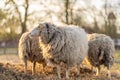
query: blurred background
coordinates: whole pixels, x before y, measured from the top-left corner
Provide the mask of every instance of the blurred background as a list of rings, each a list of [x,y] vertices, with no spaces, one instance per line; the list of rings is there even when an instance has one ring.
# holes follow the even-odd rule
[[[115,43],[116,48],[119,49],[120,47],[120,0],[0,0],[0,53],[6,54],[7,53],[17,53],[18,42],[20,37],[22,34],[23,33],[30,30],[41,22],[50,22],[57,25],[77,25],[84,28],[85,29],[87,33],[95,33],[93,32],[99,33],[103,33],[108,35],[111,36]]]

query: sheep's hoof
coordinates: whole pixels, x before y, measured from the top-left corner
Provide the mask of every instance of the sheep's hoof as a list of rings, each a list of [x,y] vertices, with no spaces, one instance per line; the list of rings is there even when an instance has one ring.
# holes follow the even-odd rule
[[[79,75],[76,75],[76,77],[79,77]]]
[[[111,80],[111,75],[109,74],[107,74],[108,78],[108,80]]]
[[[27,70],[25,70],[24,73],[27,74]]]
[[[61,75],[58,75],[58,79],[61,80]]]
[[[99,72],[97,72],[96,71],[95,76],[99,76]]]
[[[66,76],[66,80],[69,80],[69,76]]]
[[[97,74],[95,74],[95,76],[100,76]]]
[[[78,77],[75,77],[74,80],[79,80]]]
[[[58,77],[59,80],[61,80],[61,77]]]
[[[67,80],[69,80],[69,78],[64,79]]]
[[[111,78],[108,78],[108,80],[111,80]]]
[[[96,74],[96,71],[94,70],[90,71],[94,74]]]
[[[111,77],[108,77],[108,80],[111,80]]]
[[[58,78],[61,79],[61,75],[58,75]]]
[[[76,76],[77,77],[81,76],[80,75],[80,71],[77,71]]]
[[[61,80],[61,76],[58,76],[58,80]]]
[[[80,75],[78,73],[77,75],[76,73],[75,78],[74,80],[78,80],[78,79]]]
[[[32,73],[33,77],[35,74],[36,73]]]
[[[77,79],[80,75],[81,74],[76,74],[75,76]]]
[[[97,73],[95,73],[95,76],[98,77],[100,75]]]

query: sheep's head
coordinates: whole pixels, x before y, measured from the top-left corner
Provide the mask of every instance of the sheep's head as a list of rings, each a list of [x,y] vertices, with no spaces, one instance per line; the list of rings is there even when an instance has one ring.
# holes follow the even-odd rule
[[[37,36],[37,38],[40,34],[45,25],[44,24],[40,24],[32,30],[30,32],[30,36],[33,36],[31,37]]]
[[[43,42],[48,43],[51,39],[53,36],[56,30],[56,29],[55,25],[54,25],[50,23],[44,23],[40,24],[30,32],[30,36],[31,36],[35,37],[33,36],[40,37]]]

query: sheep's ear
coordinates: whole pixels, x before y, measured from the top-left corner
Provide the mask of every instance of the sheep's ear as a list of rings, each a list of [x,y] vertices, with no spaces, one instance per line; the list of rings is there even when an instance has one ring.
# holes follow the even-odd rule
[[[39,28],[42,29],[45,27],[42,25],[40,25]]]

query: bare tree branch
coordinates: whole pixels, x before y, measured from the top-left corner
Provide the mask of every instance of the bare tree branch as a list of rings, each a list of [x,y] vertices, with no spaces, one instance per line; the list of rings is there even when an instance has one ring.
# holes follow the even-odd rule
[[[29,0],[25,0],[25,1],[24,5],[22,5],[24,8],[25,9],[24,18],[22,18],[22,15],[20,11],[19,10],[19,5],[16,5],[18,4],[14,1],[16,0],[9,0],[5,3],[8,4],[11,2],[12,3],[14,7],[16,12],[17,12],[20,22],[22,30],[22,32],[23,34],[26,30],[26,24],[28,16],[28,12],[29,4]]]
[[[20,18],[20,23],[22,23],[22,17],[17,5],[14,0],[9,0],[9,2],[12,2],[15,7],[16,11],[18,14],[19,20]]]

